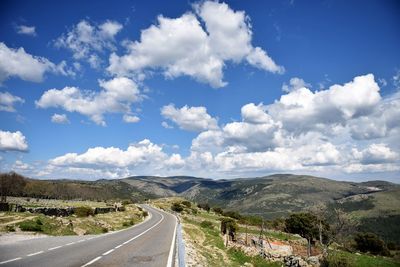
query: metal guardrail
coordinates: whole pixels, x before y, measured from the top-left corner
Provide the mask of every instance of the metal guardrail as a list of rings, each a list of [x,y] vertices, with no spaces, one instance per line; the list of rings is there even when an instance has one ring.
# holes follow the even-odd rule
[[[179,220],[178,219],[177,234],[177,244],[178,262],[178,266],[180,267],[184,267],[186,266],[185,261],[185,246],[184,241],[182,235],[182,226]]]

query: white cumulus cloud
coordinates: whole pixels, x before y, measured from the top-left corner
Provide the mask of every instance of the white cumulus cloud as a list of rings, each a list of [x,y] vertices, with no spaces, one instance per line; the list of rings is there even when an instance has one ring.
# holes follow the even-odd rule
[[[104,114],[109,113],[120,113],[129,114],[131,111],[131,104],[140,101],[142,98],[140,91],[136,83],[130,79],[123,77],[118,77],[108,81],[100,80],[99,85],[104,89],[99,92],[81,90],[76,87],[66,87],[60,90],[58,89],[51,89],[43,93],[43,94],[39,100],[35,102],[38,108],[61,108],[69,112],[77,112],[88,117],[97,124],[105,126]]]
[[[92,67],[97,68],[101,65],[101,58],[97,55],[105,50],[115,50],[115,35],[122,30],[123,26],[118,22],[109,20],[99,25],[94,25],[86,20],[81,20],[77,25],[73,26],[71,30],[58,38],[54,43],[56,47],[69,49],[73,53],[73,57],[78,60],[83,59],[87,60]]]
[[[71,122],[68,119],[67,115],[65,114],[58,114],[56,113],[52,115],[51,120],[53,123],[64,124],[68,124]]]
[[[207,109],[204,107],[189,107],[186,105],[181,108],[175,108],[174,104],[170,104],[161,108],[161,115],[165,118],[170,120],[177,124],[180,128],[185,130],[192,131],[202,131],[210,129],[217,129],[218,127],[217,119],[213,118],[207,113]]]
[[[0,41],[0,84],[7,79],[13,77],[17,77],[23,80],[35,82],[42,82],[45,72],[51,72],[63,75],[69,75],[73,76],[74,74],[71,70],[67,68],[65,61],[63,61],[57,65],[53,63],[47,59],[43,57],[34,56],[28,53],[21,47],[17,49],[7,47],[7,45]]]
[[[17,96],[15,96],[8,92],[0,92],[0,111],[13,112],[15,112],[16,111],[14,105],[17,103],[22,103],[26,102],[21,98]]]
[[[23,152],[28,150],[28,145],[25,136],[19,131],[14,132],[4,131],[0,130],[0,151],[21,151]]]
[[[20,34],[32,36],[36,36],[37,34],[36,35],[36,30],[35,26],[19,25],[17,26],[16,27],[17,33]]]
[[[140,118],[137,116],[136,116],[125,114],[123,117],[123,121],[127,123],[136,123],[140,121]]]
[[[194,6],[195,12],[188,12],[177,18],[168,18],[161,15],[157,18],[157,24],[141,31],[140,40],[127,43],[127,54],[120,56],[114,53],[110,57],[108,71],[118,75],[141,75],[147,70],[161,70],[166,77],[171,78],[182,76],[189,76],[201,82],[207,83],[216,88],[225,86],[227,84],[223,79],[223,69],[227,61],[238,63],[246,60],[251,65],[264,70],[275,73],[281,73],[285,70],[276,64],[261,47],[253,47],[251,43],[252,36],[251,27],[248,19],[243,11],[234,11],[227,4],[209,1],[205,1]],[[205,27],[201,26],[203,21]]]

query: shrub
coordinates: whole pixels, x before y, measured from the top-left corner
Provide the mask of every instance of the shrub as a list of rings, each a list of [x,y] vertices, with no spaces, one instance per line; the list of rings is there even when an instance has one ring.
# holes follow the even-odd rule
[[[223,209],[219,207],[216,207],[212,208],[213,211],[218,214],[222,215],[223,213]]]
[[[121,224],[125,227],[128,227],[134,225],[135,224],[133,219],[131,219],[131,220],[123,222],[123,224]]]
[[[28,221],[24,221],[20,223],[19,222],[19,226],[22,231],[30,231],[41,232],[42,230],[42,226],[37,224],[37,221],[31,220],[26,220]]]
[[[15,232],[15,228],[14,225],[6,225],[6,230],[9,232]]]
[[[123,202],[122,200],[122,205],[125,206],[133,203],[131,202],[133,201],[128,200],[124,200]]]
[[[229,217],[234,219],[238,219],[238,220],[242,219],[242,217],[238,212],[232,211],[227,211],[223,213],[224,216]]]
[[[196,215],[198,212],[198,210],[194,208],[191,209],[193,215]]]
[[[200,225],[202,228],[206,228],[213,229],[213,223],[209,221],[205,220],[203,220],[200,224]]]
[[[357,233],[355,237],[354,238],[356,249],[357,249],[362,252],[369,252],[375,255],[381,255],[386,256],[390,255],[390,253],[387,248],[386,245],[383,240],[380,239],[376,234],[370,233]]]
[[[323,267],[349,267],[354,266],[354,264],[352,260],[348,257],[347,257],[343,254],[331,253],[326,257],[321,260],[320,266]]]
[[[148,212],[146,211],[142,211],[142,215],[143,217],[147,217],[148,216]]]
[[[171,207],[171,210],[179,213],[183,211],[183,207],[178,203],[173,203]]]
[[[396,244],[393,242],[388,242],[387,244],[387,248],[390,250],[396,250],[397,248]]]
[[[109,231],[108,228],[104,227],[102,227],[102,231],[103,233],[107,233]]]
[[[74,213],[79,217],[87,217],[91,215],[94,215],[94,212],[92,208],[87,206],[80,206],[82,207],[78,207],[74,208]]]
[[[36,220],[36,224],[39,225],[43,225],[43,223],[40,218],[37,218]]]
[[[183,201],[180,203],[188,208],[191,208],[191,202],[187,201]]]
[[[197,207],[202,209],[208,212],[210,211],[210,207],[208,203],[199,203],[197,206]]]

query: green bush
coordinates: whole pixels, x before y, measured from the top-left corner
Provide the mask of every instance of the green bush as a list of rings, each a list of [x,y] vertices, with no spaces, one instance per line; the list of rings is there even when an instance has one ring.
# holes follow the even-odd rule
[[[10,232],[15,232],[15,226],[13,225],[7,225],[6,228],[7,231]]]
[[[199,203],[197,206],[197,207],[202,209],[208,212],[210,211],[210,207],[208,203]]]
[[[213,228],[213,223],[209,221],[205,220],[203,220],[200,224],[200,225],[202,228],[206,228],[213,229],[214,227]]]
[[[347,255],[341,254],[332,253],[328,255],[328,256],[321,260],[320,266],[323,267],[350,267],[355,266],[355,265],[351,258],[347,257],[345,256]]]
[[[107,233],[109,231],[108,228],[104,227],[102,227],[102,231],[103,233]]]
[[[126,227],[128,227],[134,225],[135,223],[133,219],[131,219],[131,220],[123,222],[123,226]]]
[[[241,218],[242,220],[242,216],[240,215],[241,214],[235,211],[225,211],[227,212],[223,212],[223,214],[224,216],[240,220]]]
[[[171,210],[179,213],[183,211],[183,207],[179,204],[181,203],[173,203],[171,207]]]
[[[142,215],[143,217],[147,217],[148,216],[148,212],[146,211],[142,211]]]
[[[370,252],[371,254],[378,255],[388,256],[391,254],[390,253],[383,240],[380,239],[376,234],[370,233],[357,233],[355,237],[354,238],[356,249],[357,249],[362,252]]]
[[[191,208],[191,202],[187,201],[183,201],[180,203],[188,208]]]
[[[39,225],[43,225],[43,223],[40,218],[37,218],[36,220],[36,224]]]
[[[222,215],[223,213],[223,209],[219,207],[215,207],[211,209],[216,213],[217,214],[218,214]]]
[[[26,220],[28,221],[24,221],[20,223],[19,222],[19,226],[22,231],[29,231],[42,232],[42,225],[37,224],[37,221],[31,220]]]
[[[80,206],[82,207],[77,207],[74,209],[74,213],[79,217],[87,217],[91,215],[93,216],[94,214],[94,212],[92,208],[87,206]]]

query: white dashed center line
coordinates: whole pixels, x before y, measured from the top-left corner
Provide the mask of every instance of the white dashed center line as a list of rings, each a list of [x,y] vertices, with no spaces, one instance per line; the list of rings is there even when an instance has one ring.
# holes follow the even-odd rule
[[[17,258],[16,258],[8,260],[1,262],[0,261],[0,265],[15,261],[22,259],[23,258],[19,257]]]
[[[61,246],[55,246],[57,247],[53,247],[48,249],[49,251],[57,249],[63,247]]]
[[[45,251],[41,251],[33,253],[27,255],[27,257],[29,257],[37,255],[42,253]]]
[[[85,267],[91,264],[92,264],[97,261],[101,259],[103,257],[100,256],[96,258],[82,266],[83,267]]]
[[[115,250],[116,249],[112,249],[102,254],[104,256],[105,256],[109,254]]]

